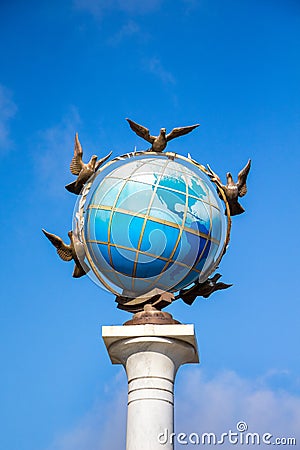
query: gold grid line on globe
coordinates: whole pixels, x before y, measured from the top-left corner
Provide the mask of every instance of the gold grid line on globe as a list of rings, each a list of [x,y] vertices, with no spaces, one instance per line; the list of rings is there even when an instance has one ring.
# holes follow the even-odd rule
[[[97,260],[93,247],[90,247],[88,252],[86,254],[88,260],[96,276],[104,285],[109,291],[111,291],[111,287],[104,279],[96,265],[95,266],[94,260]],[[91,230],[90,223],[90,214],[88,214],[87,228],[88,232],[88,241],[90,241],[90,228]],[[116,275],[116,276],[120,283],[123,288],[124,288],[123,284],[117,274]],[[104,179],[103,179],[100,184],[99,186],[101,186],[104,181]],[[90,253],[92,253],[93,258],[91,258]],[[115,294],[117,294],[117,291],[115,291]]]
[[[158,177],[154,185],[153,186],[153,190],[151,198],[148,204],[147,211],[145,215],[142,227],[140,234],[136,253],[135,260],[132,273],[132,289],[134,289],[134,281],[136,273],[137,263],[139,255],[140,248],[144,234],[145,228],[149,217],[149,213],[153,204],[159,184],[167,167],[169,163],[169,160],[167,160],[163,167],[160,167],[160,172]]]
[[[108,249],[108,253],[110,261],[111,266],[114,268],[114,266],[111,253],[110,245],[111,225],[114,213],[116,210],[116,205],[121,194],[128,181],[132,175],[134,173],[142,167],[142,166],[147,164],[147,161],[140,164],[142,165],[137,167],[131,172],[130,176],[123,179],[123,183],[120,189],[110,210],[111,212],[108,227],[108,246],[107,244]],[[121,285],[125,290],[125,288],[122,282],[117,275]]]
[[[146,186],[155,186],[155,183],[149,183],[145,182],[147,181],[130,179],[130,182],[140,184],[142,184]],[[165,190],[176,193],[183,194],[183,192],[179,190],[167,187],[168,186],[159,186],[159,188]],[[204,199],[201,199],[201,202],[205,203],[214,208],[218,211],[220,212],[220,208],[216,205]],[[195,195],[188,193],[189,197],[194,199],[199,201],[199,197]],[[114,179],[123,181],[125,179],[120,177],[114,176],[112,176],[111,179]],[[207,188],[206,183],[202,183],[206,186]],[[186,174],[187,173],[183,174],[186,175]]]
[[[155,167],[159,169],[161,169],[161,164],[158,164],[156,160],[157,159],[153,159],[148,162],[151,162],[151,166]],[[176,169],[173,170],[177,172],[176,173],[184,174],[187,173],[183,170],[182,170],[180,166],[176,166]],[[165,157],[167,156],[169,163],[173,164],[173,160],[168,157],[166,152],[161,155]],[[163,160],[161,157],[161,161]],[[187,168],[186,166],[185,169]]]
[[[190,271],[186,275],[176,282],[176,285],[180,284],[189,274],[190,273],[194,271],[200,274],[203,272],[195,268],[198,265],[202,258],[209,241],[213,241],[215,240],[211,237],[212,223],[212,209],[211,209],[214,205],[208,202],[204,202],[201,198],[201,201],[207,205],[207,203],[210,207],[209,210],[210,226],[208,235],[202,234],[202,232],[200,237],[205,237],[206,237],[206,241],[204,247],[193,268],[190,268]],[[204,186],[206,190],[208,198],[210,198],[209,190],[206,184],[204,182]],[[196,197],[189,195],[191,194],[187,194],[189,199],[190,197],[194,198]],[[220,208],[215,208],[218,209],[220,212]],[[204,204],[205,208],[207,207]],[[164,267],[163,272],[165,269]],[[161,275],[160,277],[157,278],[161,278]],[[199,198],[196,199],[199,200]]]
[[[211,241],[211,239],[207,239],[203,249],[199,257],[198,258],[197,263],[196,261],[195,266],[197,266],[201,260],[204,254],[207,247],[209,241]],[[210,207],[209,210],[210,226],[208,236],[211,237],[212,225],[212,210]]]
[[[184,227],[184,231],[188,232],[199,237],[204,237],[202,238],[208,239],[218,245],[220,241],[212,237],[210,237],[206,234],[198,231],[198,232],[193,229],[188,227]],[[160,224],[167,225],[174,228],[179,229],[179,228],[175,222],[171,222],[166,220],[164,220],[151,216],[149,216],[149,220]],[[145,215],[141,213],[133,213],[132,211],[123,209],[121,208],[115,208],[114,212],[117,212],[136,217],[145,218]],[[88,209],[94,209],[111,211],[111,206],[101,205],[89,205]]]
[[[143,255],[151,257],[164,261],[168,261],[173,264],[177,264],[178,265],[186,268],[190,268],[190,266],[182,262],[177,261],[175,260],[171,260],[168,258],[161,256],[156,255],[146,251],[140,250],[139,249],[139,253]],[[132,249],[132,248],[119,244],[111,243],[110,246],[124,250],[134,251]],[[107,245],[106,241],[97,240],[93,239],[95,240],[88,240],[87,242],[94,244]],[[110,271],[113,272],[117,269],[104,269],[108,272]],[[197,269],[191,269],[200,274],[202,272]],[[119,271],[117,272],[123,275],[129,276],[129,275]],[[143,279],[143,277],[139,277],[139,279]]]
[[[88,250],[90,251],[86,253],[87,258],[96,276],[103,284],[109,291],[112,291],[111,287],[104,279],[99,272],[99,271],[97,267],[94,262],[94,259],[90,257],[90,253],[91,251],[95,259],[95,254],[93,250],[93,247],[92,247]],[[90,215],[88,215],[88,231],[90,228],[89,224],[90,222]],[[113,291],[115,292],[116,295],[117,293],[117,291]]]
[[[212,241],[211,239],[212,221],[212,210],[210,206],[209,210],[210,226],[209,230],[208,237],[206,240],[205,244],[201,253],[197,259],[194,265],[195,268],[198,265],[202,258],[207,247],[209,241],[213,242]],[[207,190],[208,197],[208,199],[210,195],[206,185],[205,186]],[[196,269],[191,269],[191,270],[189,273],[194,270]],[[211,206],[212,206],[209,202],[208,204]],[[199,271],[200,274],[203,271]],[[207,207],[204,204],[205,208]],[[180,283],[182,281],[181,279]]]
[[[177,249],[179,243],[181,239],[184,227],[187,214],[188,206],[189,195],[188,194],[188,185],[186,177],[184,174],[185,178],[186,193],[185,200],[185,208],[183,216],[181,225],[179,225],[179,231],[176,242],[172,251],[170,255],[170,260],[172,259]],[[161,273],[152,284],[152,285],[149,286],[150,288],[156,284],[162,277],[168,266],[170,265],[171,261],[170,261],[165,264],[165,265],[162,270]],[[178,284],[177,281],[176,284]]]

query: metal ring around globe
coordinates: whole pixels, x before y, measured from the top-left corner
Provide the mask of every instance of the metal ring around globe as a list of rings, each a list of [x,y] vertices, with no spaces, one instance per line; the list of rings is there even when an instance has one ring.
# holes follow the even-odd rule
[[[181,270],[182,277],[177,280],[174,279],[173,285],[169,286],[165,286],[165,290],[176,292],[181,284],[175,281],[184,282],[185,276],[186,275],[194,276],[197,272],[197,268],[188,266],[184,269],[184,262],[180,261],[175,261],[167,257],[157,255],[156,253],[146,252],[140,249],[143,239],[143,235],[139,235],[139,241],[138,246],[134,247],[135,255],[133,258],[132,246],[131,242],[127,247],[125,245],[121,246],[118,241],[118,246],[108,240],[104,241],[98,240],[98,243],[89,242],[86,235],[87,225],[86,219],[91,220],[95,218],[96,222],[99,221],[99,217],[105,210],[103,205],[99,205],[96,207],[100,207],[101,213],[92,213],[90,212],[93,207],[90,203],[92,196],[97,188],[95,188],[94,183],[97,182],[97,177],[102,182],[109,180],[111,182],[113,177],[111,175],[114,171],[117,173],[122,171],[124,167],[120,169],[125,161],[133,162],[131,161],[139,162],[144,160],[146,167],[154,156],[155,165],[158,161],[159,163],[155,168],[160,171],[161,167],[162,161],[164,159],[166,167],[181,167],[177,164],[185,163],[182,166],[182,171],[178,178],[183,177],[183,172],[187,173],[191,177],[190,172],[197,178],[197,171],[189,169],[192,166],[206,175],[210,174],[205,168],[205,167],[195,161],[177,154],[167,152],[162,154],[158,154],[154,152],[138,152],[136,153],[129,153],[115,158],[107,163],[102,167],[93,175],[85,186],[75,208],[74,215],[74,228],[76,228],[78,237],[84,248],[85,252],[85,263],[89,264],[91,270],[88,274],[96,283],[117,295],[124,291],[124,283],[117,281],[121,279],[124,280],[122,272],[117,270],[113,271],[113,263],[109,269],[109,262],[111,263],[112,259],[105,261],[101,259],[101,268],[103,266],[105,270],[102,273],[94,262],[99,256],[99,252],[95,255],[94,251],[98,244],[103,250],[104,246],[100,243],[106,244],[106,247],[110,249],[110,252],[114,253],[114,258],[119,259],[115,256],[116,247],[121,260],[123,255],[131,255],[128,262],[128,265],[132,264],[130,258],[134,260],[135,266],[134,270],[130,275],[130,270],[128,273],[129,278],[134,279],[133,274],[135,275],[138,270],[142,273],[143,264],[140,260],[142,255],[146,261],[145,266],[149,265],[151,261],[157,258],[157,262],[161,261],[161,267],[167,266],[162,272],[162,276],[158,280],[158,281],[163,277],[165,272],[175,264],[179,267],[181,264]],[[150,216],[155,211],[150,208],[148,203],[148,215],[140,210],[128,211],[123,207],[119,207],[117,200],[114,205],[108,207],[109,211],[105,213],[108,218],[109,216],[110,223],[109,230],[118,234],[118,227],[114,228],[112,222],[115,216],[118,221],[121,217],[127,223],[128,220],[137,220],[140,216],[139,224],[143,224],[143,230],[147,229],[147,240],[150,235],[150,240],[146,241],[151,243],[152,238],[152,246],[153,248],[154,235],[158,236],[159,233],[162,233],[162,230],[167,229],[171,226],[174,231],[178,225],[178,230],[173,233],[174,235],[178,232],[178,236],[185,235],[192,236],[201,241],[201,229],[192,220],[191,222],[196,229],[195,230],[187,226],[182,226],[182,231],[178,231],[181,223],[176,224],[175,216],[182,217],[184,209],[181,211],[176,211],[176,207],[170,214],[172,215],[171,220],[166,220],[166,216],[163,221],[158,218]],[[214,271],[225,251],[229,240],[231,223],[228,205],[223,192],[219,189],[220,191],[226,206],[227,216],[227,224],[225,236],[221,240],[220,245],[212,244],[218,248],[218,252],[214,254],[215,259],[205,275],[207,277]],[[168,199],[175,203],[176,198],[183,198],[182,191],[170,188],[166,185],[162,187],[157,180],[156,186],[156,190],[159,191],[158,196],[159,201],[163,203],[165,200],[164,196],[168,193]],[[142,283],[145,283],[145,286],[152,286],[151,289],[155,287],[155,282],[158,276],[156,272],[153,277],[150,276],[147,281],[141,276]],[[212,210],[213,206],[202,201],[202,210]],[[154,184],[147,185],[147,180],[145,183],[147,195],[150,195],[150,191],[154,189]],[[192,206],[197,200],[192,194],[186,195],[186,205],[188,197],[190,199]],[[210,185],[213,186],[209,179],[202,179],[201,183],[211,189]],[[196,212],[192,208],[187,212],[188,209],[185,204],[185,214],[191,216]],[[204,245],[207,246],[209,242],[213,242],[214,238],[212,237],[213,241],[211,241],[209,236],[211,229],[206,236],[204,232],[206,240]],[[128,185],[131,179],[126,177],[122,180],[120,177],[120,185],[123,180]],[[178,181],[173,174],[172,176],[173,184]],[[141,177],[137,179],[140,180],[137,184],[144,184],[139,182],[143,179]],[[210,228],[212,228],[212,220],[210,217]],[[182,244],[181,237],[178,237],[178,241]],[[126,203],[126,195],[122,201]],[[131,214],[135,219],[127,217]],[[153,229],[149,228],[149,220]],[[139,294],[141,290],[137,290],[136,294]],[[134,286],[135,281],[132,281],[132,285]],[[141,190],[141,185],[137,187]],[[96,224],[92,224],[92,229]],[[134,288],[131,293],[135,293]],[[188,185],[186,181],[186,190]],[[128,283],[125,287],[128,289]],[[157,201],[156,197],[153,202]],[[159,242],[163,242],[162,238]],[[171,160],[175,163],[170,163]],[[166,215],[166,210],[163,211]],[[137,265],[140,268],[137,270]],[[176,254],[174,250],[173,255]],[[172,252],[167,255],[170,256]],[[151,214],[149,215],[150,210],[151,210]],[[170,168],[170,174],[172,171]],[[115,238],[113,235],[113,241]],[[99,185],[101,188],[101,183]]]

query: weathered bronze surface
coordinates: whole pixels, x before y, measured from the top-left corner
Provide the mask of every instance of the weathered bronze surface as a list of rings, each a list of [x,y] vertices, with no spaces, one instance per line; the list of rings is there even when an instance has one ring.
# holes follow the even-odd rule
[[[150,304],[146,304],[141,312],[137,312],[132,318],[131,320],[125,322],[124,325],[133,325],[150,324],[161,325],[176,324],[180,324],[180,322],[174,319],[171,314],[158,310]]]
[[[143,311],[146,305],[151,305],[158,310],[160,310],[167,306],[171,304],[174,299],[175,299],[173,293],[163,291],[159,289],[155,288],[148,293],[135,298],[131,298],[125,295],[121,296],[117,296],[115,301],[118,303],[118,308],[130,312],[134,313],[138,312]]]
[[[77,255],[78,251],[75,251],[76,239],[72,231],[67,232],[70,239],[70,245],[65,244],[61,238],[54,234],[50,233],[43,229],[42,230],[45,235],[50,241],[56,249],[58,254],[62,260],[67,261],[74,260],[75,264],[73,275],[74,278],[79,278],[85,275],[90,270],[87,266],[83,267],[79,260]]]
[[[168,141],[181,136],[189,133],[199,126],[198,124],[191,126],[175,128],[168,134],[166,135],[166,128],[161,128],[159,136],[152,136],[147,128],[138,124],[131,120],[127,118],[127,120],[131,128],[136,134],[152,144],[149,150],[156,152],[162,152],[166,148]]]
[[[70,170],[73,175],[78,175],[77,180],[65,186],[68,191],[77,195],[79,195],[84,185],[87,181],[111,155],[112,151],[103,158],[97,161],[98,156],[93,155],[88,163],[86,164],[82,162],[83,151],[78,137],[78,133],[76,133],[75,138],[74,150],[74,154],[70,166]]]
[[[208,278],[205,282],[201,283],[196,283],[190,288],[181,290],[178,297],[180,297],[186,304],[191,305],[198,296],[203,296],[201,297],[208,298],[214,291],[226,289],[232,286],[232,284],[226,284],[222,282],[218,282],[222,275],[218,273],[211,278]]]
[[[223,185],[221,181],[219,176],[214,172],[212,170],[208,164],[209,174],[211,179],[219,188],[223,189],[229,205],[230,211],[230,215],[232,216],[241,214],[246,211],[238,201],[238,197],[242,197],[246,195],[247,191],[247,184],[246,186],[247,177],[249,173],[251,165],[251,160],[249,159],[245,167],[240,171],[238,175],[238,180],[236,184],[233,180],[232,174],[229,171],[226,175],[227,179],[227,184]]]

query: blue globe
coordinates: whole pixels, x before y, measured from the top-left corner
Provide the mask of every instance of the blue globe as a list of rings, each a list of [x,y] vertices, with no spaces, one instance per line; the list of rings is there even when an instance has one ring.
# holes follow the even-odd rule
[[[226,231],[226,222],[223,207],[215,189],[199,165],[188,159],[176,154],[144,152],[126,155],[111,161],[98,171],[86,186],[76,208],[75,223],[85,250],[86,263],[90,266],[92,275],[112,292],[133,297],[146,293],[156,288],[171,292],[175,292],[199,279],[203,283],[215,269],[224,250]]]

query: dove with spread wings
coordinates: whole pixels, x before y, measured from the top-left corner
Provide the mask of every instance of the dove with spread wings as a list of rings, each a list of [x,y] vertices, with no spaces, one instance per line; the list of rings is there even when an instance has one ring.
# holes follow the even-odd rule
[[[127,118],[128,124],[129,122],[130,127],[136,134],[152,144],[149,151],[158,152],[163,152],[167,145],[168,141],[181,136],[189,133],[199,126],[199,124],[194,125],[190,126],[175,128],[168,134],[166,134],[166,128],[161,128],[159,136],[154,136],[150,135],[149,129],[142,126]]]
[[[247,186],[246,181],[250,170],[251,164],[251,160],[249,159],[245,167],[239,172],[238,176],[238,180],[235,184],[232,175],[229,171],[226,175],[227,180],[227,184],[223,185],[218,175],[212,171],[208,164],[209,171],[211,180],[215,182],[224,192],[229,206],[231,216],[238,215],[244,213],[245,211],[241,204],[238,202],[238,198],[246,195],[247,191]]]
[[[197,282],[190,288],[180,290],[179,295],[186,304],[191,305],[198,296],[203,296],[201,297],[207,298],[213,293],[218,290],[228,289],[233,284],[227,284],[222,282],[218,282],[222,275],[218,273],[211,278],[208,278],[205,282],[201,283]]]
[[[79,278],[85,275],[90,270],[88,266],[83,262],[84,255],[84,251],[82,245],[78,240],[72,231],[69,231],[68,234],[70,241],[69,245],[65,244],[62,239],[54,234],[50,233],[43,229],[42,230],[43,232],[56,249],[58,254],[61,259],[65,261],[69,261],[74,260],[75,264],[73,275],[74,278]],[[79,259],[81,254],[82,263]]]
[[[78,133],[76,133],[75,137],[74,154],[70,166],[70,170],[73,175],[78,175],[77,180],[65,186],[68,191],[77,195],[79,195],[84,185],[87,181],[112,154],[111,152],[101,159],[97,160],[99,158],[94,154],[86,165],[82,160],[83,152],[78,136]]]

